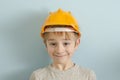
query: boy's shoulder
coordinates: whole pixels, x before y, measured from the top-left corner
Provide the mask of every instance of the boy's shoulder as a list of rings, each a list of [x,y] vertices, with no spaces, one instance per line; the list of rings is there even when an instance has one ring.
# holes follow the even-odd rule
[[[82,74],[82,76],[87,76],[91,78],[90,80],[96,80],[96,75],[94,71],[92,69],[81,66],[77,65],[78,66],[78,70],[79,74]]]
[[[45,77],[48,72],[48,68],[46,67],[42,68],[40,68],[34,71],[33,72],[30,77],[30,80],[37,80],[38,78],[41,79]]]
[[[46,67],[40,68],[34,71],[33,73],[36,74],[41,75],[47,73],[48,69],[47,65]]]
[[[89,72],[93,71],[93,70],[79,65],[77,65],[79,71],[82,72],[88,73]]]

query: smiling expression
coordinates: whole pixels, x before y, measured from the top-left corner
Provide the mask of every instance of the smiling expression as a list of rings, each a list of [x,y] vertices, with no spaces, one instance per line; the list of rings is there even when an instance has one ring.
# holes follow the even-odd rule
[[[80,41],[78,38],[77,41],[74,37],[74,34],[72,34],[72,37],[68,39],[66,39],[65,34],[61,35],[57,35],[53,33],[49,33],[48,36],[47,40],[46,41],[46,47],[48,52],[50,56],[53,60],[54,63],[64,63],[64,64],[72,60],[71,59],[71,58],[74,52],[77,48],[79,43],[80,43]]]

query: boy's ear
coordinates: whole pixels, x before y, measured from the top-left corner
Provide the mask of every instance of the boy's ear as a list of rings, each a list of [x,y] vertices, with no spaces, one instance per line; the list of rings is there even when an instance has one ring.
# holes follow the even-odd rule
[[[45,40],[44,39],[44,44],[47,49],[47,44]]]
[[[79,37],[76,41],[75,46],[76,50],[77,49],[80,43],[80,39]]]

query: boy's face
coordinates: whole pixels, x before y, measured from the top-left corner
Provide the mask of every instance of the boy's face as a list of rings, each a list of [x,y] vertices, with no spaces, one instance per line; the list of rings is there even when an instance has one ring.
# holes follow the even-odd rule
[[[61,36],[55,35],[54,33],[50,33],[49,32],[48,37],[46,41],[46,47],[48,52],[50,56],[53,60],[54,63],[59,64],[65,64],[70,61],[71,61],[71,58],[74,52],[78,46],[80,42],[80,39],[75,40],[75,38],[73,37],[69,39],[65,39],[65,34],[64,34]]]

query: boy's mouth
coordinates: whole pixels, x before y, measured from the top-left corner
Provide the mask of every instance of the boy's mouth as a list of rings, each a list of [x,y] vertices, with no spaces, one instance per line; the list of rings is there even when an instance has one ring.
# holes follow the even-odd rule
[[[65,55],[53,55],[56,57],[63,57],[67,55]]]

